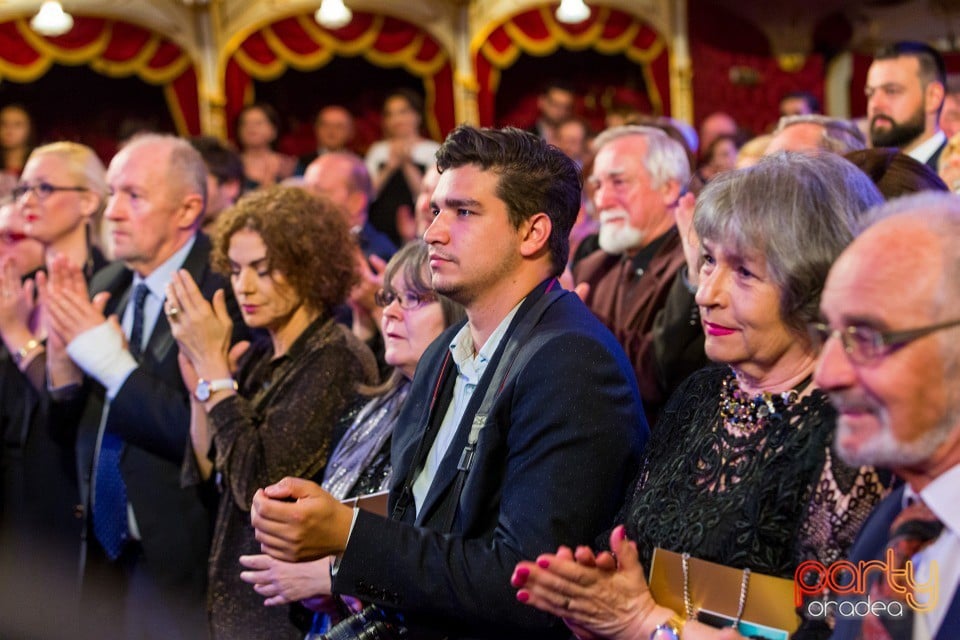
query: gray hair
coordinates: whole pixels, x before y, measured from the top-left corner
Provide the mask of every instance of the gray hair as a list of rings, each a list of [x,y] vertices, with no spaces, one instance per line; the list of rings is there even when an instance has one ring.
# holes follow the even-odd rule
[[[819,145],[824,150],[841,155],[866,148],[866,140],[861,130],[852,121],[816,114],[807,114],[781,117],[773,135],[777,135],[790,126],[801,124],[814,124],[820,126],[823,130]]]
[[[607,129],[597,136],[593,143],[593,148],[596,154],[606,145],[613,141],[632,136],[642,137],[646,141],[647,149],[644,165],[651,178],[651,187],[658,188],[670,181],[676,181],[682,188],[690,180],[690,169],[688,157],[682,145],[668,136],[663,130],[652,127],[640,125],[626,125]]]
[[[169,197],[175,200],[190,194],[200,195],[203,201],[203,208],[205,212],[207,201],[207,169],[202,156],[187,140],[168,134],[147,133],[135,136],[120,152],[129,153],[142,145],[158,145],[170,150],[167,170]],[[202,215],[197,218],[197,226],[202,221]]]
[[[830,267],[836,258],[852,240],[860,218],[867,209],[883,202],[883,197],[870,179],[850,162],[834,154],[813,155],[787,152],[781,152],[762,158],[755,166],[721,174],[709,183],[697,199],[694,224],[700,239],[734,246],[738,252],[760,254],[764,257],[771,276],[781,293],[781,317],[788,326],[805,335],[806,324],[818,318],[820,294]]]

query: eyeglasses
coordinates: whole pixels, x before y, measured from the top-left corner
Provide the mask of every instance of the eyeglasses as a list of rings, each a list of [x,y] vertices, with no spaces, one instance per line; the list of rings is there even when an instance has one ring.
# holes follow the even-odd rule
[[[414,310],[427,303],[433,302],[437,300],[436,294],[430,293],[425,293],[419,294],[413,291],[407,291],[398,296],[395,291],[384,289],[380,289],[375,294],[374,298],[377,305],[381,307],[386,307],[395,301],[397,301],[402,309],[407,310]]]
[[[890,351],[929,334],[952,327],[960,326],[960,319],[914,329],[884,332],[866,326],[850,326],[835,330],[825,323],[809,323],[808,330],[815,346],[818,350],[832,337],[836,335],[840,340],[846,353],[855,364],[866,364],[878,359]]]
[[[86,187],[76,186],[58,186],[50,184],[44,181],[42,181],[34,185],[30,185],[26,183],[22,183],[13,188],[12,194],[15,199],[19,200],[29,192],[33,192],[40,201],[44,201],[53,194],[59,191],[65,191],[84,192],[88,190]]]

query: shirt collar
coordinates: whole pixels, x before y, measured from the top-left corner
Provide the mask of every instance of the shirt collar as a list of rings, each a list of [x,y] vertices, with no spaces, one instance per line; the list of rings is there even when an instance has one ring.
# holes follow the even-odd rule
[[[638,276],[647,269],[650,263],[666,241],[678,232],[675,226],[656,238],[631,257],[624,259],[629,259],[631,263],[631,267],[636,271]]]
[[[926,163],[946,140],[946,137],[942,130],[938,132],[906,154],[922,163]]]
[[[494,354],[523,301],[522,299],[503,319],[491,334],[481,349],[475,355],[473,339],[469,329],[469,323],[464,324],[454,337],[449,346],[451,354],[460,374],[468,378],[475,383],[482,376],[487,364]]]
[[[960,503],[956,498],[956,488],[960,483],[960,464],[954,466],[936,478],[920,491],[919,496],[929,508],[940,520],[946,528],[956,533],[960,533]],[[903,500],[904,507],[917,497],[917,493],[907,484],[904,489]]]
[[[174,274],[184,263],[196,240],[196,235],[192,235],[187,242],[164,262],[144,278],[134,272],[133,285],[135,286],[141,283],[146,284],[151,294],[163,301],[166,295],[165,288]]]

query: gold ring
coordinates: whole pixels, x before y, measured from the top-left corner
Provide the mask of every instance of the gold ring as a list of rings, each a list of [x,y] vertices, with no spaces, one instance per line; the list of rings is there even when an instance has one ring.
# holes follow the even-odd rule
[[[167,308],[166,312],[167,316],[171,319],[175,319],[178,315],[180,311],[177,307],[172,306]]]

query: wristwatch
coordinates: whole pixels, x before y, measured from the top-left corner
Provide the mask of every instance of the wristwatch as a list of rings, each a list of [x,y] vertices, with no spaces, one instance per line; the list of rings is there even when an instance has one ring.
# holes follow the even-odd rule
[[[677,615],[673,615],[670,619],[656,627],[650,634],[650,640],[680,640],[682,630],[687,620]]]
[[[201,402],[206,402],[214,392],[231,389],[236,391],[238,386],[235,380],[231,378],[226,378],[211,380],[210,381],[200,378],[193,395]]]

